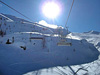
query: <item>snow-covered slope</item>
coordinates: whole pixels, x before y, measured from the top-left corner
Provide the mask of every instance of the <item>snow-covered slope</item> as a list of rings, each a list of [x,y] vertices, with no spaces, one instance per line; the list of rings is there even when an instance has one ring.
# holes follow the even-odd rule
[[[97,45],[100,41],[99,37],[100,39],[100,32],[94,31],[88,31],[90,32],[80,33],[74,33],[68,34],[74,39],[85,39],[89,42],[95,45]]]
[[[95,47],[94,45],[94,41],[90,40],[91,39],[96,39],[96,37],[100,37],[98,34],[86,33],[70,33],[69,36],[70,36],[74,39],[68,38],[66,38],[67,42],[73,43],[72,44],[72,46],[58,46],[57,43],[63,39],[59,36],[58,35],[62,33],[63,34],[65,35],[67,31],[61,27],[57,27],[56,29],[51,27],[35,23],[34,24],[25,20],[9,15],[1,14],[0,17],[0,75],[23,75],[21,74],[30,75],[38,75],[36,74],[43,75],[66,75],[70,75],[74,73],[78,75],[78,74],[80,75],[88,73],[93,74],[90,69],[89,64],[90,64],[99,60],[98,58],[99,54],[99,51],[97,50],[99,47],[99,42],[96,42]],[[95,35],[95,37],[90,37],[93,35]],[[78,38],[78,40],[76,39],[74,38]],[[85,34],[84,35],[84,36],[81,35]],[[95,67],[92,68],[95,69]],[[82,70],[82,72],[79,71]],[[5,44],[8,43],[10,44]],[[87,65],[89,66],[86,66]],[[97,66],[96,67],[97,69]]]
[[[65,30],[66,31],[63,27],[59,26],[61,27],[57,26],[59,27],[56,26],[47,24],[48,25],[43,24],[45,25],[41,24],[42,21],[38,23],[35,22],[35,23],[27,21],[23,19],[18,18],[14,16],[5,14],[0,14],[0,30],[2,30],[2,31],[7,33],[7,34],[11,33],[20,32],[36,32],[48,34],[54,34],[52,33],[57,34],[60,32],[57,32],[61,30],[66,34]]]
[[[36,71],[32,71],[25,74],[23,75],[38,75],[36,74],[41,75],[100,75],[100,55],[99,58],[96,60],[89,63],[80,64],[76,65],[72,65],[68,66],[69,65],[63,66],[58,66],[46,69],[45,67],[45,69],[41,69]],[[72,37],[72,39],[76,39],[80,41],[82,40],[85,41],[87,40],[88,42],[93,44],[97,49],[100,53],[100,32],[94,31],[88,31],[90,32],[78,33],[71,33],[68,35]],[[74,59],[77,60],[78,62],[78,59]],[[79,47],[80,49],[80,46]]]

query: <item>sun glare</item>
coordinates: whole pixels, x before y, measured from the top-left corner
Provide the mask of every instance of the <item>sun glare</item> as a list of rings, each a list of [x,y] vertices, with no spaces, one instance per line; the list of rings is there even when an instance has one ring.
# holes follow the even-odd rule
[[[59,5],[55,4],[57,3],[51,2],[47,2],[49,3],[45,3],[43,6],[42,10],[44,15],[49,18],[56,18],[60,13],[60,9]]]

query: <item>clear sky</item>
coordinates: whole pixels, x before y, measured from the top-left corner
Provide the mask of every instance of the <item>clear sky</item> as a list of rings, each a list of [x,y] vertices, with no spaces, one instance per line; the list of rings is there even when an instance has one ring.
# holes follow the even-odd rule
[[[100,0],[75,0],[72,10],[72,11],[69,18],[68,25],[66,26],[68,26],[70,31],[73,32],[84,32],[92,30],[99,31],[100,31]],[[40,22],[38,21],[44,20],[48,23],[52,24],[53,23],[57,25],[60,25],[64,27],[65,24],[67,19],[68,14],[72,1],[73,0],[53,0],[59,3],[62,10],[61,14],[56,18],[55,18],[53,22],[52,19],[46,18],[42,12],[42,4],[43,6],[44,2],[49,1],[53,1],[51,0],[0,0],[6,3],[22,13],[30,18],[35,22]],[[22,18],[27,19],[25,18],[19,14],[12,10],[6,6],[0,3],[0,13],[8,14],[16,16]]]

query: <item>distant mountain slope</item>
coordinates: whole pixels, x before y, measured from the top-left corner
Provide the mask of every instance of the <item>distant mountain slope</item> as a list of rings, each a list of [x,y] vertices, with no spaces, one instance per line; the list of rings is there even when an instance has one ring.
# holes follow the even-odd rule
[[[83,32],[85,33],[96,34],[100,34],[100,32],[96,31],[92,31],[94,30],[87,32]]]
[[[90,32],[78,33],[74,33],[68,34],[74,39],[79,39],[77,40],[84,39],[85,39],[89,42],[95,44],[93,45],[97,45],[100,41],[99,37],[100,39],[100,32],[94,31],[88,31]]]

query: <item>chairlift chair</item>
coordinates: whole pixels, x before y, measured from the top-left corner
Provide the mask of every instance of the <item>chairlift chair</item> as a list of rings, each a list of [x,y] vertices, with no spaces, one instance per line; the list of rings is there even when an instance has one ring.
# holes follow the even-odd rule
[[[66,38],[61,38],[57,44],[59,46],[72,46],[72,43],[71,42],[67,42]]]
[[[61,32],[61,37],[63,37],[63,41],[62,39],[56,44],[59,46],[71,46],[73,44],[71,42],[67,42],[66,37],[65,35],[64,38],[62,33]],[[66,29],[68,30],[67,27],[68,20],[73,6],[74,2],[74,0],[72,2],[72,4],[69,12],[65,26]],[[68,35],[68,34],[67,33],[67,35]],[[68,32],[68,31],[67,31],[67,32]]]

